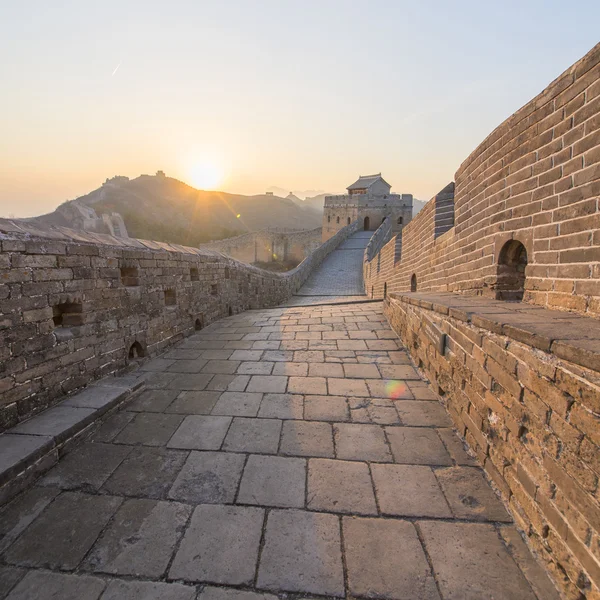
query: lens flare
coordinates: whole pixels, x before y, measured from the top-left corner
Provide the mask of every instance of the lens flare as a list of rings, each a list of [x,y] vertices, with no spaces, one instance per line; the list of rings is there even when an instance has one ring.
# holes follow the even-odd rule
[[[223,171],[218,165],[209,161],[196,162],[191,168],[189,178],[192,184],[196,187],[203,190],[214,190],[222,183],[223,177]]]
[[[387,397],[393,400],[407,397],[409,392],[408,385],[404,382],[395,380],[391,380],[386,383],[385,389]]]

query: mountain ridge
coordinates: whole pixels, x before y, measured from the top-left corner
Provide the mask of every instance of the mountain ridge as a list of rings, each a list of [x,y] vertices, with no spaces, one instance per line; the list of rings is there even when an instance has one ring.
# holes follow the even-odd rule
[[[99,231],[114,212],[122,216],[128,233],[132,237],[185,244],[194,246],[212,240],[225,238],[270,227],[294,229],[311,229],[321,226],[323,212],[310,204],[300,203],[273,195],[260,195],[248,196],[223,192],[198,190],[181,181],[166,176],[160,171],[155,175],[141,175],[133,180],[121,175],[107,179],[103,185],[87,194],[61,204],[55,211],[41,216],[28,218],[23,221],[44,226],[55,225]]]

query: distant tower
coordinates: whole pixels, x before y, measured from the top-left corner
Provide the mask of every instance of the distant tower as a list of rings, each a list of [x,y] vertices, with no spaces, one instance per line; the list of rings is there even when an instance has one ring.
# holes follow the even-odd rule
[[[322,235],[322,242],[326,241],[341,229],[356,220],[360,220],[360,229],[371,231],[376,231],[386,217],[391,217],[393,233],[399,233],[402,229],[412,218],[412,210],[413,198],[412,194],[399,194],[391,193],[391,186],[383,178],[380,173],[361,177],[347,188],[348,195],[325,196]]]

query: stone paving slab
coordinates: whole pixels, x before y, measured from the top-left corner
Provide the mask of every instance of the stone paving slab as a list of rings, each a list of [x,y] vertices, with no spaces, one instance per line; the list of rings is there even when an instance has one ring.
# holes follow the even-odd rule
[[[341,551],[340,529],[337,517],[328,514],[291,510],[272,510],[268,515],[264,547],[262,553],[257,582],[258,587],[264,589],[343,597],[344,593],[344,582]]]
[[[114,471],[131,452],[131,447],[97,443],[87,443],[78,447],[77,451],[69,453],[59,464],[54,467],[39,481],[39,485],[56,487],[64,489],[78,489],[88,492],[98,490]]]
[[[202,505],[196,508],[169,572],[169,576],[174,579],[232,585],[247,585],[253,582],[254,578],[264,517],[264,512],[261,508],[212,505]]]
[[[65,492],[52,502],[12,545],[6,550],[5,557],[8,563],[21,566],[38,567],[65,570],[75,569],[90,549],[98,536],[122,502],[120,497],[90,495],[73,492]]]
[[[452,465],[452,460],[450,455],[434,429],[410,427],[390,428],[385,429],[394,458],[397,463],[420,465]]]
[[[504,506],[487,483],[482,473],[479,469],[467,467],[454,467],[446,469],[440,469],[436,471],[436,475],[455,517],[476,520],[482,520],[511,522],[511,520]]]
[[[301,456],[330,457],[334,457],[334,447],[331,424],[320,422],[296,421],[284,421],[283,426],[280,448],[282,454]]]
[[[238,495],[238,503],[278,507],[294,507],[303,508],[305,504],[306,465],[304,459],[287,457],[250,455],[246,464]]]
[[[59,494],[60,490],[53,488],[46,488],[34,487],[23,494],[18,498],[18,502],[14,501],[6,507],[0,513],[0,552],[6,550],[12,543],[39,515],[55,498]]]
[[[191,507],[184,504],[146,499],[131,499],[125,501],[120,507],[109,525],[97,541],[83,563],[83,569],[96,572],[158,579],[162,577],[168,565],[174,549],[191,512]]]
[[[162,583],[146,582],[124,581],[112,581],[108,585],[100,600],[194,600],[196,597],[196,589],[192,586],[175,583]]]
[[[382,515],[406,517],[426,517],[451,518],[452,514],[445,497],[431,468],[423,466],[382,464],[372,464],[371,469],[378,502]],[[427,498],[427,502],[423,502],[423,498]]]
[[[133,402],[129,403],[127,410],[137,412],[162,412],[169,407],[178,396],[178,392],[173,390],[146,389]]]
[[[366,463],[324,459],[309,459],[308,471],[307,508],[331,512],[373,515],[378,514],[368,465]]]
[[[240,452],[267,453],[273,454],[277,453],[282,422],[274,419],[258,419],[235,417],[228,432],[223,444],[223,448],[230,451]]]
[[[105,587],[105,582],[99,578],[87,576],[77,576],[41,571],[30,571],[8,596],[8,600],[49,600],[56,598],[62,600],[98,600]]]
[[[277,596],[263,592],[255,593],[250,591],[224,588],[220,587],[205,586],[198,598],[204,600],[277,600]]]
[[[185,462],[188,453],[176,450],[148,447],[134,448],[101,488],[103,492],[123,496],[133,496],[151,498],[164,498],[171,487],[175,478]]]
[[[386,322],[379,302],[252,310],[216,322],[171,348],[167,354],[150,362],[131,381],[143,378],[146,390],[103,419],[103,423],[66,454],[36,485],[0,510],[0,584],[11,588],[8,598],[82,598],[140,600],[273,600],[291,593],[294,600],[316,597],[401,599],[512,598],[555,600],[552,584],[528,550],[478,464],[455,433],[436,394],[420,376]],[[25,433],[8,435],[38,443],[44,437]]]
[[[204,450],[216,450],[220,448],[231,424],[232,418],[228,416],[203,416],[191,415],[186,417],[177,430],[168,441],[168,448],[174,448]]]
[[[426,557],[413,524],[407,521],[397,520],[385,520],[370,518],[344,517],[343,522],[345,555],[348,573],[348,586],[351,594],[361,597],[373,597],[389,599],[400,599],[439,600],[440,597]]]
[[[522,574],[507,551],[493,527],[484,524],[432,522],[419,522],[419,528],[422,533],[425,545],[431,558],[434,572],[444,599],[477,600],[484,598],[492,598],[496,600],[536,600],[535,595]]]
[[[258,414],[258,416],[264,418],[287,419],[302,419],[304,410],[303,407],[303,396],[292,394],[265,394],[262,400]]]
[[[245,455],[241,454],[218,452],[200,452],[192,451],[178,475],[168,495],[170,499],[196,504],[205,503],[218,504],[233,503],[246,459]]]
[[[392,462],[392,457],[385,436],[384,430],[379,426],[367,424],[350,424],[340,423],[333,426],[334,430],[337,458],[345,460],[359,460],[379,462]]]
[[[115,443],[134,445],[161,446],[165,445],[184,420],[184,416],[172,414],[148,413],[138,413],[134,419],[129,423],[125,427],[115,438]]]
[[[8,594],[25,575],[26,571],[23,569],[15,567],[0,567],[0,600],[5,600]],[[38,593],[37,589],[34,593]]]

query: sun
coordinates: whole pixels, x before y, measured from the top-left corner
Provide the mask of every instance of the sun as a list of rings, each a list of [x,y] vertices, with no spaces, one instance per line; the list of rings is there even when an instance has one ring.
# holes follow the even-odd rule
[[[214,163],[206,161],[194,163],[190,170],[190,179],[193,186],[199,189],[206,190],[215,190],[221,183],[223,179],[223,172],[221,168]]]

